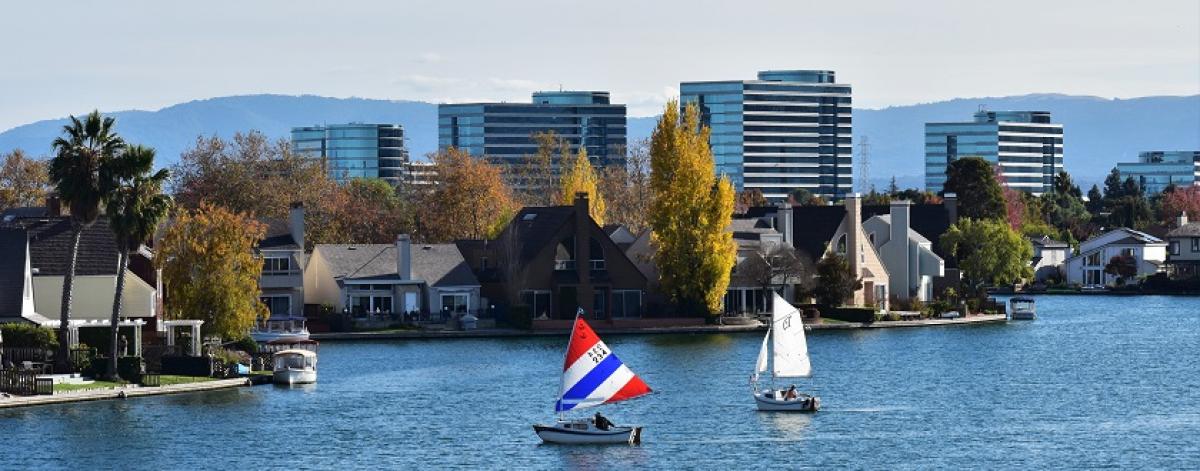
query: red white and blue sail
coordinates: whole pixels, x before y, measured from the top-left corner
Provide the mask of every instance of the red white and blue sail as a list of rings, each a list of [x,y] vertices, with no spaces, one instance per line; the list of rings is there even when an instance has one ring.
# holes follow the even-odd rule
[[[560,396],[555,406],[556,412],[562,412],[632,399],[650,393],[650,388],[621,361],[600,339],[582,317],[577,317],[566,353]]]

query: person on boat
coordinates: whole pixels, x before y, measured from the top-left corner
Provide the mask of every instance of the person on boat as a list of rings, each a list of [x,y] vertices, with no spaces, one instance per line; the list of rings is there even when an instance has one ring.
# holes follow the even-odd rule
[[[793,383],[786,392],[784,396],[784,400],[792,400],[797,398],[798,396],[795,385]]]
[[[600,414],[600,412],[597,412],[594,417],[594,424],[596,428],[603,431],[607,431],[611,427],[614,425],[610,420]]]

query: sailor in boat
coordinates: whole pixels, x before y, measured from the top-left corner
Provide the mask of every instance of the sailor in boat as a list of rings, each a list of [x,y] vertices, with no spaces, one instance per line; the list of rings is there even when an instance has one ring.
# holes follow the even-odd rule
[[[795,400],[798,396],[796,391],[796,387],[793,383],[786,392],[784,396],[784,400]]]
[[[600,430],[606,431],[610,428],[615,425],[615,424],[605,417],[599,412],[596,412],[594,419],[594,427]]]

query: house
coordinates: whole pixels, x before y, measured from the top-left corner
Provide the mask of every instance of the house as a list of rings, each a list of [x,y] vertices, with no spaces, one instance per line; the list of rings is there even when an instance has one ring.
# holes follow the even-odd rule
[[[72,224],[70,218],[60,214],[55,204],[42,211],[25,214],[7,213],[0,217],[0,240],[0,283],[6,293],[0,295],[0,320],[21,320],[45,325],[56,323],[59,319],[64,279],[69,267],[72,241]],[[162,309],[158,273],[151,265],[152,255],[144,245],[130,254],[130,266],[118,275],[118,252],[114,236],[106,218],[102,217],[82,231],[79,241],[72,292],[71,319],[75,324],[106,323],[111,319],[117,276],[124,276],[125,282],[121,303],[121,316],[136,324],[154,326]],[[32,310],[27,302],[32,297]],[[20,296],[15,296],[19,287]]]
[[[1033,248],[1033,257],[1030,262],[1034,272],[1034,280],[1038,282],[1045,282],[1049,279],[1062,279],[1063,264],[1072,254],[1071,248],[1069,244],[1051,239],[1047,236],[1028,238]]]
[[[521,209],[494,240],[460,240],[456,243],[482,284],[484,296],[501,306],[527,306],[535,319],[573,319],[578,309],[582,309],[594,319],[641,318],[643,313],[646,278],[624,252],[589,215],[587,194],[579,193],[571,206],[528,207]]]
[[[730,230],[733,234],[733,239],[737,246],[736,260],[724,300],[724,313],[729,314],[770,312],[771,292],[781,292],[786,299],[794,300],[794,293],[786,278],[776,270],[763,270],[765,265],[756,263],[755,257],[777,257],[776,248],[787,244],[785,233],[775,229],[775,217],[738,217],[731,221]],[[786,212],[790,218],[790,208],[781,208],[780,212]]]
[[[304,272],[304,295],[306,304],[332,306],[335,310],[360,314],[420,313],[427,317],[432,314],[477,313],[487,304],[480,296],[480,284],[455,244],[412,244],[409,235],[399,235],[394,244],[319,244],[315,246]]]
[[[934,297],[933,280],[945,275],[945,264],[942,258],[935,253],[932,241],[923,236],[911,227],[910,220],[911,202],[903,200],[894,200],[890,202],[888,214],[879,214],[872,216],[862,224],[867,238],[878,253],[888,273],[889,284],[888,289],[893,297],[903,300],[914,298],[924,302],[932,301]]]
[[[263,262],[263,269],[260,279],[260,300],[267,306],[271,319],[303,318],[305,301],[303,271],[306,262],[305,245],[304,208],[298,203],[292,205],[287,219],[265,219],[261,220],[266,226],[266,233],[256,249]]]
[[[1189,222],[1186,211],[1177,218],[1177,226],[1166,234],[1166,241],[1168,245],[1168,251],[1166,261],[1168,272],[1173,279],[1188,279],[1200,276],[1200,222]]]
[[[1114,285],[1119,277],[1105,273],[1105,267],[1114,257],[1125,255],[1134,257],[1137,268],[1137,278],[1152,275],[1161,270],[1166,259],[1167,251],[1167,243],[1158,238],[1142,232],[1127,228],[1119,228],[1096,236],[1081,243],[1077,254],[1066,259],[1064,263],[1064,270],[1068,284],[1092,287]]]
[[[862,279],[863,287],[855,292],[852,299],[846,300],[847,304],[862,306],[876,306],[887,310],[890,278],[881,258],[865,232],[863,225],[865,218],[860,195],[850,194],[845,197],[842,205],[818,206],[796,206],[791,209],[792,243],[796,250],[810,257],[814,264],[830,252],[845,257],[853,273]]]

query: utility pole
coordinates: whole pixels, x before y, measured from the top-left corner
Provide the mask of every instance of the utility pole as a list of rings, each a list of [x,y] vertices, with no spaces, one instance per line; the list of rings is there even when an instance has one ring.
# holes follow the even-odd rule
[[[859,142],[859,178],[861,183],[859,187],[861,192],[866,193],[873,185],[870,183],[869,174],[870,165],[869,160],[869,136],[860,136]]]

